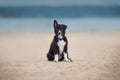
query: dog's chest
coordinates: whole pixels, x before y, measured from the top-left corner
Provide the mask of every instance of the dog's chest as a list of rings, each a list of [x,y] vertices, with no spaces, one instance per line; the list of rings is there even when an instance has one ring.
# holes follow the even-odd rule
[[[64,40],[60,40],[57,42],[59,49],[61,55],[62,51],[63,53],[64,47],[66,43]]]

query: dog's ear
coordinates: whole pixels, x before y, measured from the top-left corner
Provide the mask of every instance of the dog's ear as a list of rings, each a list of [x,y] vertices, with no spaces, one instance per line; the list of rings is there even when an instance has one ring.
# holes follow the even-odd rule
[[[54,21],[54,27],[57,27],[58,25],[58,23],[55,19]]]
[[[67,27],[68,26],[64,25],[64,29],[67,29]]]

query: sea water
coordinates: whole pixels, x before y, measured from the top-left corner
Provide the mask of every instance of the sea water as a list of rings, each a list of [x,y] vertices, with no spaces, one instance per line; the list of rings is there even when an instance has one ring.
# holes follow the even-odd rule
[[[49,32],[53,31],[53,23],[54,19],[55,19],[59,22],[58,23],[62,24],[66,24],[68,27],[68,29],[66,30],[71,31],[120,31],[120,18],[4,18],[0,18],[0,32]]]
[[[120,31],[120,6],[62,6],[58,7],[40,6],[25,6],[19,7],[19,6],[17,7],[0,7],[0,32],[49,32],[53,31],[53,22],[55,19],[61,24],[66,24],[68,27],[68,31],[105,31]]]

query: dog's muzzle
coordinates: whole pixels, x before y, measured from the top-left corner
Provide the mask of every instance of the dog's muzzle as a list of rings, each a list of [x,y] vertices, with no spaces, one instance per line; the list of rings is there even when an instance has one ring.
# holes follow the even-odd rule
[[[58,31],[58,35],[62,35],[62,32],[60,31]]]

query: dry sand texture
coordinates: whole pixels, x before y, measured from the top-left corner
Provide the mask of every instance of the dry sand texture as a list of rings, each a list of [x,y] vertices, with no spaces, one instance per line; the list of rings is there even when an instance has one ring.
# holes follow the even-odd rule
[[[72,32],[66,34],[69,40],[69,53],[71,57],[73,60],[73,62],[57,62],[59,63],[51,62],[47,61],[46,57],[46,53],[47,53],[54,34],[52,33],[13,33],[15,34],[9,33],[0,33],[0,80],[120,80],[120,32],[82,32],[84,33],[76,32]]]

